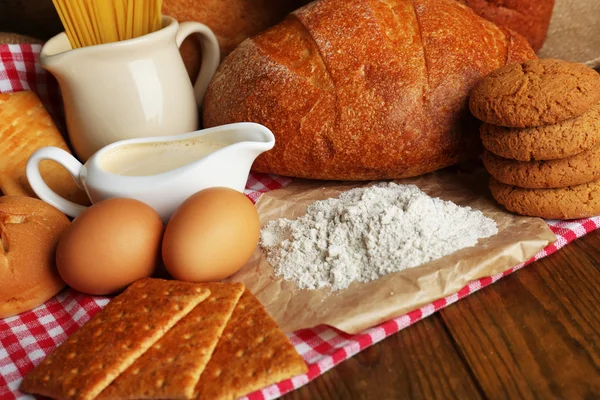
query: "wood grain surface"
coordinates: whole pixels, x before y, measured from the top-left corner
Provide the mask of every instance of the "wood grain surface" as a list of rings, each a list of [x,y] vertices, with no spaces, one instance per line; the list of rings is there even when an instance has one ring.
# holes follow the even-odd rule
[[[482,290],[471,295],[360,353],[307,385],[288,395],[284,399],[534,399],[600,399],[600,231],[595,231],[568,245],[553,255],[538,261]]]
[[[380,344],[372,346],[339,365],[307,386],[284,397],[288,399],[350,399],[354,398],[383,399],[476,399],[482,398],[476,383],[449,336],[445,334],[445,327],[439,315],[435,315],[416,324],[412,328],[403,330],[385,340]]]
[[[570,244],[556,253],[529,266],[411,326],[358,354],[307,385],[283,397],[289,399],[501,399],[600,399],[600,230]],[[63,30],[50,0],[0,0],[0,30],[26,34],[45,39]]]

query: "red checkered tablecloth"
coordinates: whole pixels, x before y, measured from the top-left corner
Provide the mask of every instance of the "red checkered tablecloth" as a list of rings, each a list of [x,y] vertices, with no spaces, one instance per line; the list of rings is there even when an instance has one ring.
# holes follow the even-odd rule
[[[566,222],[556,221],[546,221],[558,238],[557,242],[547,247],[526,263],[518,265],[502,274],[473,281],[455,294],[376,326],[356,335],[349,335],[326,326],[305,329],[288,334],[290,339],[309,366],[309,371],[306,375],[298,376],[248,395],[247,399],[274,399],[309,382],[341,362],[370,346],[478,290],[489,285],[534,261],[553,253],[568,243],[600,227],[600,217]],[[56,347],[107,304],[110,298],[84,295],[71,289],[66,289],[57,296],[38,308],[20,315],[0,320],[0,400],[33,398],[22,393],[18,389],[22,377]],[[58,117],[62,112],[57,85],[53,78],[36,63],[41,45],[0,45],[0,92],[9,92],[25,90],[33,90],[37,92],[52,115]],[[273,176],[252,174],[249,178],[245,194],[255,202],[261,193],[279,188],[288,183],[289,179]]]

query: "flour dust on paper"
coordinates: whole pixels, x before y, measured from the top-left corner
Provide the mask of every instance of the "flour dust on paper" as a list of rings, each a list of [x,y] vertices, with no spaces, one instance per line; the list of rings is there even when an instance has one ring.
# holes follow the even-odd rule
[[[271,221],[261,231],[260,247],[266,252],[268,262],[274,267],[276,275],[292,281],[301,289],[315,289],[328,288],[333,291],[346,288],[353,282],[369,282],[387,274],[413,268],[476,244],[479,239],[490,237],[498,233],[496,223],[481,212],[468,207],[459,206],[452,202],[430,197],[416,186],[391,183],[381,183],[369,187],[353,189],[342,193],[339,197],[315,202],[309,205],[305,215],[293,220],[283,218]]]

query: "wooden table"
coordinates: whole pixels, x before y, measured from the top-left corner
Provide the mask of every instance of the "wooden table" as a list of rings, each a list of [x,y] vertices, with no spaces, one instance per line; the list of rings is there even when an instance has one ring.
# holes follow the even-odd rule
[[[351,358],[304,387],[287,395],[284,399],[461,399],[600,399],[600,230],[568,245],[560,251],[521,270],[394,335]],[[62,29],[50,0],[0,0],[0,29],[48,38]]]
[[[600,399],[600,231],[595,231],[563,248],[553,255],[536,262],[432,315],[356,355],[304,387],[288,395],[283,399],[485,399]]]

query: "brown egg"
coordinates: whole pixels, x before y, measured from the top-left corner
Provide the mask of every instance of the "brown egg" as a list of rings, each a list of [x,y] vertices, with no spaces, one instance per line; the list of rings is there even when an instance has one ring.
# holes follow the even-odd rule
[[[120,290],[138,279],[151,275],[157,262],[164,225],[159,215],[149,205],[133,199],[115,198],[96,203],[80,214],[62,236],[57,247],[56,260],[58,270],[65,283],[82,292],[97,295],[109,294]]]
[[[195,194],[186,200],[174,213],[167,225],[162,243],[162,255],[165,266],[175,279],[196,282],[217,281],[233,275],[247,262],[257,245],[260,233],[260,222],[256,209],[250,200],[240,192],[227,188],[209,188]]]

